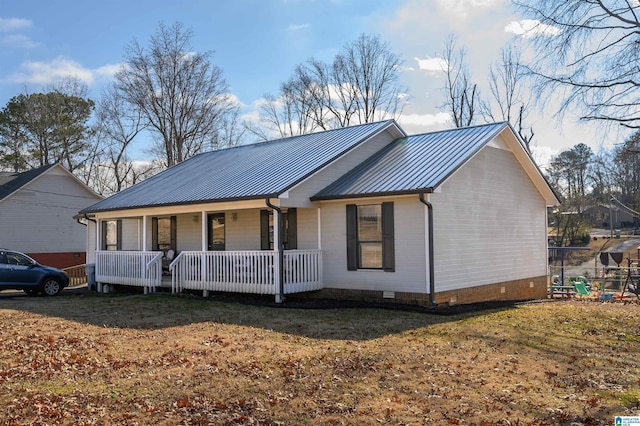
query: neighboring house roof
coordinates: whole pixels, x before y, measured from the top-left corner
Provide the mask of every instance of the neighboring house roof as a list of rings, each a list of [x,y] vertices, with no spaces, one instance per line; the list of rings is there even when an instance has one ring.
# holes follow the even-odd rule
[[[275,198],[370,138],[393,127],[396,136],[405,135],[393,120],[382,121],[271,141],[225,149],[199,154],[144,181],[111,196],[85,209],[81,213],[159,206],[200,203],[204,202]]]
[[[424,193],[432,192],[457,170],[497,136],[501,134],[507,139],[507,143],[550,205],[557,203],[557,197],[507,122],[432,132],[398,139],[315,195],[310,200],[316,200]]]
[[[56,165],[57,164],[50,164],[34,169],[25,172],[9,174],[3,173],[0,177],[0,201],[6,198],[44,173]]]

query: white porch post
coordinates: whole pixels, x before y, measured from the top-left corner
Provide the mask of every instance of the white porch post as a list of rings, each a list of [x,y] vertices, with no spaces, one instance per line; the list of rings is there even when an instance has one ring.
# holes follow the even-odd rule
[[[203,210],[201,213],[201,251],[204,252],[208,251],[208,229],[207,213]],[[205,278],[207,276],[205,268],[207,263],[205,261],[205,257],[206,256],[202,255],[201,268],[201,278],[204,284]],[[209,297],[209,290],[203,290],[203,297]]]
[[[284,294],[281,293],[280,283],[282,271],[281,269],[282,265],[280,261],[281,251],[282,250],[281,243],[280,227],[281,215],[280,211],[273,209],[273,224],[274,248],[276,263],[274,278],[274,284],[276,285],[275,300],[276,303],[282,303],[284,300]]]
[[[145,252],[147,251],[147,231],[148,217],[147,215],[143,215],[142,222],[142,251]]]
[[[96,243],[95,250],[97,253],[100,249],[101,245],[101,240],[102,220],[100,219],[96,219]],[[96,282],[96,290],[98,293],[102,293],[102,283],[98,282]],[[98,267],[97,263],[100,257],[96,255],[96,272]]]
[[[207,231],[207,215],[205,211],[201,211],[201,251],[206,251],[208,250]]]
[[[318,243],[317,247],[320,251],[322,248],[322,228],[321,213],[321,209],[319,206],[317,209],[317,233]]]

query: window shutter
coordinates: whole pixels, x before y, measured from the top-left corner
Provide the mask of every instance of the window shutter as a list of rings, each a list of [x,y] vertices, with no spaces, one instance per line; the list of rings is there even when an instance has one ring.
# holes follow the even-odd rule
[[[119,251],[123,250],[122,249],[122,238],[123,240],[122,231],[122,220],[120,219],[118,220],[117,221],[117,239],[116,243],[117,245],[116,249]]]
[[[107,247],[107,222],[103,220],[102,222],[101,220],[101,249],[106,251]]]
[[[175,216],[171,216],[170,219],[170,242],[171,248],[175,251],[177,251],[177,217]]]
[[[395,272],[394,233],[394,210],[393,202],[386,202],[382,204],[382,237],[383,239],[382,244],[383,270],[387,272]]]
[[[157,251],[159,250],[158,241],[158,218],[153,216],[151,221],[152,227],[152,242],[151,246],[153,251]]]
[[[260,232],[261,246],[261,250],[269,250],[269,210],[260,210]]]
[[[288,224],[287,222],[288,241],[287,239],[288,244],[287,249],[297,249],[297,208],[289,208],[287,211],[287,218]]]
[[[346,207],[346,217],[347,221],[346,225],[347,233],[347,268],[349,271],[353,271],[357,270],[357,208],[355,204],[348,204]]]

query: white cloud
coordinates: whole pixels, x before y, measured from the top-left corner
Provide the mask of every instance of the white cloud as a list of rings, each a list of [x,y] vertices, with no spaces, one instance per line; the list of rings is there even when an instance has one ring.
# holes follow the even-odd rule
[[[103,66],[96,69],[95,72],[96,75],[108,77],[113,77],[117,71],[118,72],[125,65],[123,64],[109,64],[104,66]]]
[[[451,122],[451,118],[448,113],[440,112],[435,114],[419,114],[415,113],[409,114],[402,114],[397,120],[401,127],[409,134],[418,134],[444,128]]]
[[[562,33],[561,29],[550,25],[544,24],[537,20],[522,20],[518,21],[512,21],[504,28],[505,32],[512,33],[516,35],[520,35],[524,38],[532,38],[538,36],[555,36]]]
[[[120,68],[120,64],[106,65],[98,68],[94,70],[84,67],[79,62],[60,56],[48,62],[38,61],[22,63],[18,71],[9,76],[9,80],[21,83],[50,84],[65,78],[75,78],[91,86],[95,81],[96,77],[109,77]]]
[[[0,18],[0,32],[11,32],[28,28],[32,27],[32,21],[30,20],[18,18]]]
[[[454,16],[461,19],[466,18],[474,13],[474,9],[482,8],[489,9],[501,7],[505,0],[454,0],[456,1],[448,0],[437,0],[437,4],[440,10],[449,16]]]
[[[293,24],[289,25],[288,30],[289,31],[297,31],[305,29],[310,28],[310,24],[309,23],[306,23],[302,24]]]
[[[418,62],[419,69],[422,70],[433,73],[440,72],[446,70],[447,66],[447,62],[444,58],[430,57],[429,56],[425,59],[421,59],[417,57],[413,58]]]
[[[10,48],[26,49],[30,49],[38,46],[40,43],[35,42],[28,37],[20,34],[11,34],[0,38],[0,46],[6,46]]]
[[[559,154],[558,150],[547,146],[543,146],[534,144],[530,147],[532,152],[532,156],[541,169],[546,170],[552,158]]]

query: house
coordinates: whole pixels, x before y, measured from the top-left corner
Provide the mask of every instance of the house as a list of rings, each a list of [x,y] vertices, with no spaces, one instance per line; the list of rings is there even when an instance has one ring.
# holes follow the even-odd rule
[[[281,302],[286,294],[303,293],[311,297],[352,298],[419,304],[455,304],[491,300],[547,297],[547,206],[558,204],[558,199],[507,122],[408,136],[395,121],[389,120],[200,154],[81,211],[93,220],[88,228],[92,242],[87,262],[95,262],[98,286],[124,285],[143,286],[147,292],[170,282],[173,290],[219,291],[272,294]],[[178,254],[171,260],[163,278],[162,258],[169,249]]]
[[[590,206],[585,209],[583,214],[585,219],[591,224],[596,227],[609,228],[610,226],[617,229],[622,228],[626,228],[637,227],[638,217],[634,211],[622,205],[611,203],[612,204]],[[614,219],[610,222],[610,217]]]
[[[61,268],[85,264],[87,231],[72,217],[81,209],[102,199],[63,167],[59,164],[52,164],[21,173],[0,172],[0,247],[13,249],[26,253],[41,263]]]

